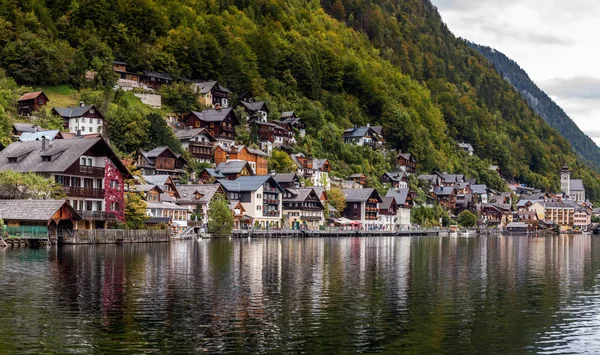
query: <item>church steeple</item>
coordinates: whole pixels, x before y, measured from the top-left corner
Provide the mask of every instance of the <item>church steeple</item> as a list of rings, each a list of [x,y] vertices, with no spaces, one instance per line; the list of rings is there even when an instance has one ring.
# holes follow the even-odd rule
[[[560,173],[561,177],[561,191],[567,195],[570,195],[570,180],[571,172],[567,164],[565,164],[562,168]]]

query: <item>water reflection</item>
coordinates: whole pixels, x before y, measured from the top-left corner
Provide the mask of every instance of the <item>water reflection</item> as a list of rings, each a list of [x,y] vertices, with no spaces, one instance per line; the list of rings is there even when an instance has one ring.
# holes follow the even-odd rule
[[[169,245],[109,245],[0,250],[0,353],[93,353],[100,352],[141,353],[299,353],[400,352],[445,353],[600,352],[600,300],[600,246],[596,237],[578,235],[541,238],[525,237],[435,238],[431,237],[255,240],[222,240],[173,243]]]

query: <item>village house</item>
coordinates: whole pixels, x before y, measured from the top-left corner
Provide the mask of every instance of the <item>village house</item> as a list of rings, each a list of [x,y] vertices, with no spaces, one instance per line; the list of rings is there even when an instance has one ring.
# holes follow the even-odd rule
[[[84,103],[80,102],[79,106],[69,107],[64,108],[54,107],[52,113],[63,118],[65,129],[72,133],[81,134],[103,133],[105,118],[94,105],[84,105]]]
[[[368,230],[379,228],[382,226],[382,222],[379,217],[379,205],[383,202],[380,196],[376,190],[372,188],[365,188],[361,189],[348,189],[342,190],[345,196],[347,204],[342,216],[353,221],[357,221],[361,223],[361,229]]]
[[[456,193],[456,189],[452,187],[446,187],[442,186],[438,187],[436,185],[433,190],[429,192],[428,196],[439,203],[439,205],[449,211],[454,211],[456,207],[456,199],[457,195]]]
[[[209,168],[205,168],[199,175],[199,181],[204,182],[213,181],[219,179],[223,179],[234,180],[242,176],[248,176],[255,175],[252,168],[248,162],[243,160],[236,160],[220,163],[215,169]]]
[[[14,123],[12,129],[12,133],[13,137],[19,137],[24,133],[34,133],[40,131],[44,131],[39,125],[28,123]]]
[[[250,165],[254,175],[268,175],[268,165],[267,156],[264,152],[242,145],[238,146],[231,146],[227,148],[226,147],[218,146],[213,150],[213,159],[215,164],[217,165],[231,161],[247,161]]]
[[[409,153],[402,153],[402,151],[400,151],[396,158],[397,165],[400,170],[406,173],[411,174],[415,173],[416,171],[416,161],[413,155]]]
[[[423,174],[418,176],[418,180],[423,184],[426,184],[433,188],[434,187],[438,186],[442,186],[442,182],[443,180],[441,176],[436,173],[437,174]]]
[[[147,152],[140,149],[138,152],[136,163],[136,167],[140,169],[142,175],[168,175],[177,181],[183,173],[184,169],[188,162],[179,154],[174,153],[168,146],[161,146]]]
[[[490,203],[486,204],[480,205],[479,209],[480,217],[480,221],[488,227],[495,227],[500,229],[504,229],[509,223],[513,222],[513,215],[511,210],[511,206],[507,204],[493,204]]]
[[[168,175],[142,175],[143,184],[157,185],[162,189],[163,193],[168,195],[174,198],[179,198],[178,186],[172,178]],[[163,196],[163,200],[167,199]]]
[[[273,176],[275,180],[282,188],[287,189],[297,189],[301,187],[300,178],[299,180],[298,174],[294,173],[278,173],[273,175]]]
[[[170,85],[173,83],[173,79],[170,74],[161,72],[156,72],[143,70],[143,75],[139,77],[140,84],[154,90],[160,89],[163,85]]]
[[[0,231],[3,231],[10,236],[29,237],[37,237],[46,238],[53,242],[60,242],[67,238],[72,238],[75,224],[79,221],[81,221],[81,217],[66,200],[0,200],[0,215],[6,227],[4,230],[0,225]]]
[[[208,109],[201,112],[192,112],[183,119],[184,126],[195,128],[204,128],[217,140],[218,144],[226,148],[235,144],[235,127],[240,124],[239,120],[232,108],[220,108],[218,109]]]
[[[412,194],[408,188],[393,188],[387,190],[386,197],[394,197],[396,205],[397,211],[395,222],[395,230],[406,230],[410,229],[411,225],[411,211],[413,204],[413,198]]]
[[[259,143],[261,150],[266,151],[270,155],[273,148],[277,148],[283,146],[289,146],[295,144],[294,133],[279,125],[272,122],[267,122],[265,123],[256,121],[252,124],[256,126],[258,134]]]
[[[213,148],[217,141],[205,128],[193,128],[186,127],[186,129],[181,130],[177,130],[174,132],[176,137],[180,140],[183,148],[189,152],[191,156],[201,162],[209,163],[213,161]]]
[[[381,180],[382,183],[387,183],[391,184],[393,188],[407,188],[408,186],[408,177],[404,171],[399,171],[401,172],[387,172],[382,175]]]
[[[473,199],[475,203],[481,203],[485,204],[488,203],[488,197],[487,186],[483,184],[475,184],[470,186],[472,194],[473,194]]]
[[[286,128],[290,131],[294,131],[294,129],[298,129],[300,138],[305,136],[306,124],[303,122],[301,118],[297,117],[294,111],[286,111],[281,114],[279,124]]]
[[[364,186],[366,183],[366,177],[364,174],[360,173],[354,173],[356,174],[351,174],[348,178],[348,180],[352,181],[360,185]]]
[[[434,173],[440,177],[439,183],[441,184],[438,186],[449,187],[455,187],[457,184],[466,182],[465,176],[461,174],[452,174],[435,172],[437,173]]]
[[[345,130],[343,134],[344,143],[348,144],[352,144],[360,146],[369,146],[373,148],[379,148],[383,146],[385,142],[383,138],[381,126],[375,126],[371,127],[368,123],[367,126],[361,127],[356,127]]]
[[[240,203],[245,211],[244,223],[248,226],[257,225],[264,229],[277,229],[282,227],[282,195],[284,190],[274,179],[270,174],[263,176],[249,176],[241,177],[235,180],[218,180],[223,188],[230,203],[235,204]]]
[[[61,131],[57,130],[41,130],[43,131],[31,132],[23,132],[19,137],[18,141],[32,141],[44,139],[47,139],[51,141],[55,139],[62,139]]]
[[[318,230],[320,226],[326,221],[323,213],[324,205],[315,191],[311,188],[288,188],[283,194],[283,217],[286,222],[285,226],[293,229],[314,230]]]
[[[564,165],[562,169],[560,174],[561,178],[561,191],[568,197],[577,202],[585,202],[585,188],[582,179],[571,179],[571,172],[568,166]]]
[[[246,211],[242,203],[238,200],[229,202],[229,207],[232,213],[234,220],[234,229],[241,229],[244,227],[248,227],[252,220],[252,218],[246,215]]]
[[[359,189],[363,188],[363,186],[355,182],[350,180],[346,180],[339,178],[335,177],[331,177],[330,180],[330,187],[334,188],[345,189]]]
[[[474,149],[472,145],[471,144],[462,142],[457,144],[459,148],[469,155],[472,156],[474,153]]]
[[[17,142],[10,145],[0,152],[0,170],[10,170],[18,172],[33,172],[53,180],[62,185],[68,200],[75,210],[79,212],[84,221],[77,221],[74,229],[85,229],[106,228],[106,222],[114,220],[124,221],[124,178],[131,178],[130,174],[104,139],[100,138],[91,139],[75,138],[76,139],[50,141],[45,139],[39,141]]]
[[[127,71],[127,63],[118,61],[113,61],[113,69],[119,77],[116,86],[121,89],[127,91],[134,89],[132,88],[137,88],[141,87],[140,84],[140,74],[135,73]]]
[[[301,153],[289,155],[296,164],[298,168],[297,172],[300,177],[310,180],[313,186],[323,186],[328,189],[330,186],[330,181],[329,174],[331,171],[331,166],[327,159],[320,159],[308,157]]]
[[[30,116],[33,112],[37,112],[41,110],[43,106],[44,106],[50,101],[43,91],[32,92],[26,93],[20,97],[17,101],[17,106],[19,116]]]
[[[392,196],[387,196],[382,198],[382,202],[380,205],[379,214],[384,230],[389,231],[396,231],[396,223],[398,207],[395,198]]]
[[[187,208],[190,214],[197,214],[201,215],[201,219],[199,221],[202,225],[206,225],[208,221],[209,203],[219,194],[225,195],[225,192],[220,184],[207,184],[193,185],[189,184],[187,185],[179,185],[180,198],[177,198],[176,203],[179,206]]]
[[[536,224],[539,220],[539,219],[536,212],[534,211],[517,211],[513,213],[513,221],[522,222],[524,222],[530,225]]]
[[[572,230],[574,225],[575,204],[562,202],[547,201],[543,202],[544,212],[544,217],[545,221],[552,221],[554,225],[558,226],[559,231],[563,232]]]
[[[216,81],[209,81],[205,82],[197,82],[192,84],[193,86],[194,92],[198,94],[200,104],[206,107],[219,108],[228,108],[231,95],[231,91],[221,85]]]
[[[240,101],[239,106],[245,110],[246,114],[246,119],[248,123],[255,122],[259,122],[266,123],[268,120],[268,116],[269,110],[265,102],[261,101]]]
[[[162,200],[162,191],[157,185],[136,185],[133,189],[141,193],[146,202],[147,215],[153,219],[168,219],[171,223],[172,233],[181,233],[188,227],[189,215],[189,210],[185,207],[179,206],[172,202],[167,202]]]

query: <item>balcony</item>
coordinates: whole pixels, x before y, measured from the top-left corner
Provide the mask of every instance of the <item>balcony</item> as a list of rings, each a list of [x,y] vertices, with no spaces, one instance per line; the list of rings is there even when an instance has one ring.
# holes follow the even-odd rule
[[[113,212],[90,211],[89,211],[78,211],[78,212],[84,220],[95,221],[99,221],[116,220],[116,214]]]
[[[95,188],[77,187],[63,187],[65,194],[70,197],[78,197],[89,198],[104,199],[104,189]]]
[[[280,216],[280,212],[278,211],[263,211],[263,216],[268,217],[278,217]]]
[[[279,205],[280,200],[279,202],[279,200],[271,199],[263,199],[263,204],[278,205]]]
[[[89,166],[80,166],[79,169],[79,173],[83,175],[94,176],[104,176],[104,168]]]

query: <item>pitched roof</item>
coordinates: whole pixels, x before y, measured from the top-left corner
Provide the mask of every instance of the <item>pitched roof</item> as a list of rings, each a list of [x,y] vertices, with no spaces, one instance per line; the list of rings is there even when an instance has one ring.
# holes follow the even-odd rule
[[[209,203],[217,192],[220,186],[219,184],[200,184],[196,185],[179,185],[178,188],[181,197],[177,199],[177,203]],[[196,199],[196,195],[197,193],[203,196],[200,199]]]
[[[392,188],[387,190],[386,197],[394,197],[398,205],[405,205],[410,189],[408,188],[400,188],[397,190]]]
[[[455,190],[454,188],[450,187],[436,186],[435,188],[434,186],[433,193],[434,193],[438,196],[444,196],[451,195]]]
[[[395,202],[395,197],[391,196],[386,196],[381,198],[383,202],[379,205],[380,209],[386,210],[390,208],[393,202]]]
[[[83,116],[86,113],[91,109],[96,107],[93,105],[88,105],[84,106],[80,106],[68,107],[64,108],[54,107],[54,111],[59,115],[64,118],[75,118]]]
[[[42,148],[43,141],[35,141],[17,142],[13,143],[0,152],[0,170],[11,170],[19,172],[33,172],[40,173],[63,172],[76,162],[80,157],[93,148],[101,150],[127,178],[131,175],[112,150],[107,142],[102,138],[92,138],[88,139],[78,138],[73,139],[63,139],[46,142],[48,145],[44,151]],[[51,161],[44,161],[41,157],[51,156]],[[17,162],[9,162],[7,158],[17,158]]]
[[[414,157],[409,153],[403,153],[400,151],[396,158],[400,158],[400,157],[408,161],[415,161]]]
[[[381,203],[381,198],[374,188],[363,188],[361,189],[343,189],[342,191],[344,194],[347,202],[365,202],[370,198],[372,194],[375,194],[378,198]]]
[[[482,184],[478,184],[480,185],[472,185],[470,186],[473,194],[478,194],[480,195],[485,194],[487,193],[487,189],[486,185]]]
[[[242,176],[234,180],[220,180],[218,181],[225,190],[232,192],[249,192],[255,191],[259,188],[264,184],[269,181],[274,185],[283,193],[284,190],[275,180],[272,176],[268,175],[264,175],[262,176]]]
[[[571,179],[570,182],[570,190],[573,191],[584,191],[585,189],[584,185],[582,180],[578,179]]]
[[[320,170],[321,170],[328,161],[327,159],[320,159],[314,158],[313,161],[313,169]]]
[[[265,102],[264,101],[260,101],[250,102],[242,101],[239,103],[247,109],[247,110],[251,112],[262,111],[268,112],[268,108]]]
[[[35,92],[31,92],[23,94],[17,101],[25,101],[34,99],[41,95],[43,95],[47,97],[43,92],[44,91],[37,91]]]
[[[143,70],[144,76],[157,78],[169,81],[173,80],[170,74],[166,73],[149,71]]]
[[[302,202],[306,201],[308,197],[312,194],[318,200],[321,207],[323,207],[319,197],[316,193],[312,187],[308,187],[304,188],[295,188],[287,189],[287,191],[291,193],[293,196],[288,198],[284,197],[283,200],[287,202]]]
[[[385,171],[384,176],[386,176],[392,181],[400,181],[406,174],[403,172],[386,172]]]
[[[287,119],[291,118],[295,116],[295,112],[293,111],[284,111],[286,112],[282,112],[280,118],[283,119]]]
[[[216,137],[215,139],[205,128],[192,128],[194,129],[189,129],[175,130],[174,133],[176,137],[177,138],[181,140],[188,140],[198,135],[202,134],[208,137],[211,142],[212,142],[216,141]]]
[[[344,131],[343,136],[346,138],[358,138],[366,136],[369,132],[371,132],[377,135],[382,135],[376,131],[374,127],[370,126],[371,127],[364,126],[362,127],[358,127],[347,129]]]
[[[167,181],[170,177],[170,175],[162,174],[160,175],[143,175],[142,178],[149,184],[162,186],[166,185]]]
[[[278,173],[272,176],[279,183],[291,183],[296,181],[299,180],[298,175],[295,173]]]
[[[458,143],[458,146],[463,149],[468,149],[466,150],[472,151],[474,150],[471,144],[470,143],[466,143],[462,142],[464,143]]]
[[[45,131],[29,132],[23,132],[21,136],[19,137],[19,141],[32,141],[39,140],[45,138],[51,140],[52,140],[57,136],[60,131],[58,130],[43,130]]]
[[[235,119],[236,122],[239,123],[239,120],[235,114],[232,108],[222,108],[218,109],[207,109],[200,112],[196,111],[192,111],[190,114],[192,114],[197,117],[200,121],[207,122],[220,122],[226,119],[229,114],[231,113]]]
[[[148,192],[154,189],[157,189],[159,193],[162,193],[163,191],[160,186],[152,184],[143,184],[141,185],[133,185],[131,189],[135,191],[142,192]]]
[[[51,219],[58,210],[65,205],[70,209],[73,216],[73,219],[80,220],[81,218],[77,212],[64,200],[0,200],[0,218],[12,221],[41,221],[46,222]]]
[[[351,174],[349,177],[349,179],[357,178],[361,178],[364,177],[364,174],[360,173],[354,173],[356,174]]]
[[[29,123],[15,123],[14,122],[13,127],[17,132],[36,132],[42,128],[38,125]]]
[[[146,202],[147,208],[148,209],[157,209],[178,210],[188,210],[187,208],[179,206],[173,203],[167,202]]]
[[[204,94],[205,94],[212,90],[215,86],[216,85],[217,86],[217,90],[227,93],[231,93],[231,91],[226,88],[222,86],[216,81],[207,81],[205,82],[198,82],[192,83],[199,89],[197,89],[199,93]]]
[[[203,171],[207,173],[210,177],[213,177],[217,179],[223,179],[227,177],[224,175],[219,171],[213,168],[205,168]]]
[[[252,169],[248,161],[243,160],[234,160],[230,161],[221,163],[216,167],[215,171],[225,175],[226,174],[237,174],[241,173],[244,168],[247,167],[248,171],[252,173]]]

